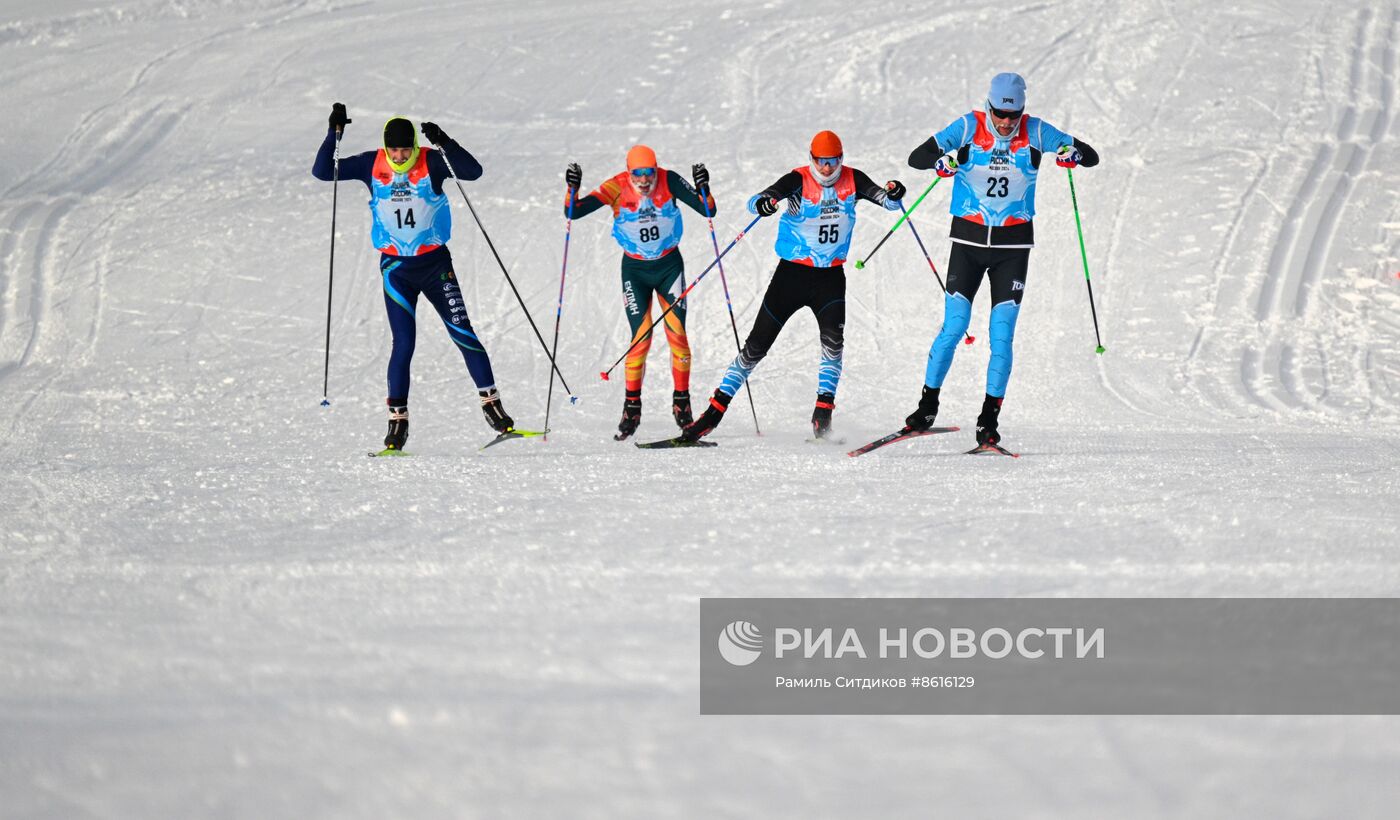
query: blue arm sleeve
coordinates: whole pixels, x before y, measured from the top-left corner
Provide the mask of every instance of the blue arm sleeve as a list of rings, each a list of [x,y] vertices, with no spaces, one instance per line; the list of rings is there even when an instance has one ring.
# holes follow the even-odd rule
[[[433,188],[436,193],[442,193],[442,183],[452,175],[448,169],[448,161],[458,180],[475,180],[481,177],[483,170],[480,164],[472,155],[450,138],[445,140],[441,148],[442,153],[446,155],[446,161],[436,150],[428,154],[428,166]]]
[[[976,122],[974,116],[969,112],[951,123],[947,126],[933,135],[939,148],[946,153],[954,153],[962,147],[970,143],[976,132]]]
[[[1072,145],[1081,151],[1080,166],[1086,168],[1095,167],[1099,162],[1099,156],[1093,148],[1084,142],[1065,133],[1049,123],[1033,118],[1031,133],[1033,145],[1047,155],[1052,155],[1062,147]]]
[[[343,180],[358,180],[368,185],[370,184],[375,152],[364,153],[341,157],[339,164],[339,178]],[[334,128],[328,128],[327,135],[317,154],[312,171],[314,178],[324,181],[331,181],[334,176],[336,138]]]
[[[1074,141],[1072,137],[1051,124],[1040,119],[1032,117],[1028,129],[1031,140],[1031,145],[1045,154],[1055,154],[1061,147],[1072,145]]]

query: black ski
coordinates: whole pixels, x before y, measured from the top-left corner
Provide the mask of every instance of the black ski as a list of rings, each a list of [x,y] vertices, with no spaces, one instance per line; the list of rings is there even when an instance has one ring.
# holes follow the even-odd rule
[[[718,443],[704,440],[689,440],[679,436],[678,437],[645,443],[639,442],[633,442],[636,447],[642,449],[661,449],[695,447],[715,447]]]
[[[971,450],[967,451],[966,454],[971,455],[997,454],[1010,457],[1017,458],[1021,457],[1018,453],[1014,453],[1002,447],[998,444],[989,444],[981,444]]]
[[[957,432],[960,428],[955,426],[948,427],[938,427],[920,431],[902,430],[892,433],[849,452],[847,456],[854,457],[862,455],[890,444],[918,437],[943,433]]]

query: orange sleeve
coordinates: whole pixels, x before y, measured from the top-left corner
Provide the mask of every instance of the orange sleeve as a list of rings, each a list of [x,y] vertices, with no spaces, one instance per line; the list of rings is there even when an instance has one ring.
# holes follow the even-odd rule
[[[613,177],[603,182],[591,195],[595,197],[603,203],[611,207],[616,213],[617,207],[617,203],[622,194],[622,190],[621,183],[617,177]]]

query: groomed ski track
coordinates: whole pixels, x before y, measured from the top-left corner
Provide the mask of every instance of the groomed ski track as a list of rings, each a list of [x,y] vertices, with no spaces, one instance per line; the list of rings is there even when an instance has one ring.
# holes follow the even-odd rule
[[[1393,596],[1400,587],[1400,148],[1397,131],[1397,3],[1168,4],[1151,0],[918,8],[902,3],[448,3],[444,2],[0,2],[0,193],[0,573],[0,814],[19,817],[619,817],[886,816],[1383,817],[1399,800],[1400,727],[1394,718],[702,718],[698,715],[696,601],[703,596]],[[967,459],[986,368],[986,289],[972,309],[975,346],[958,349],[938,422],[964,428],[862,456],[804,444],[819,358],[814,321],[794,318],[751,382],[765,436],[757,438],[742,394],[705,451],[645,452],[613,440],[623,388],[596,378],[628,342],[607,215],[574,221],[559,361],[581,401],[570,408],[557,384],[549,438],[493,446],[460,358],[424,305],[413,374],[411,459],[365,459],[382,436],[388,332],[360,185],[341,186],[329,410],[319,408],[331,190],[308,173],[332,101],[350,106],[345,151],[369,150],[389,115],[434,120],[482,161],[486,175],[465,187],[547,338],[552,327],[563,243],[563,165],[580,161],[590,190],[641,140],[677,171],[703,160],[713,173],[721,248],[748,220],[743,200],[801,161],[812,132],[829,127],[844,137],[847,163],[920,192],[930,179],[904,165],[913,146],[979,100],[992,73],[1025,73],[1031,111],[1094,144],[1105,163],[1075,174],[1106,355],[1097,357],[1065,176],[1047,162],[1003,432],[1020,459]],[[834,423],[852,447],[890,431],[914,406],[942,300],[913,239],[895,235],[863,271],[849,268],[846,362]],[[456,269],[509,410],[524,428],[542,424],[549,365],[454,188]],[[735,351],[719,280],[712,273],[689,305],[697,411]],[[774,265],[772,222],[761,222],[724,262],[743,335]],[[639,441],[673,436],[665,345],[654,343]],[[913,218],[941,272],[947,262],[947,191],[940,185]],[[704,219],[687,212],[683,251],[692,276],[713,257]],[[862,205],[853,253],[868,252],[895,217]]]

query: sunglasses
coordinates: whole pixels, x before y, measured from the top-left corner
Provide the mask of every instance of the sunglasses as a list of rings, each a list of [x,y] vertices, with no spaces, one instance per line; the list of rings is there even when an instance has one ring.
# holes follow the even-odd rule
[[[813,157],[813,162],[819,165],[834,165],[839,164],[842,160],[842,156],[835,156],[831,157]]]
[[[1006,110],[990,107],[990,113],[995,117],[1001,119],[1018,119],[1022,114],[1024,110]]]
[[[639,168],[631,171],[632,176],[642,178],[654,177],[656,174],[656,168]]]

